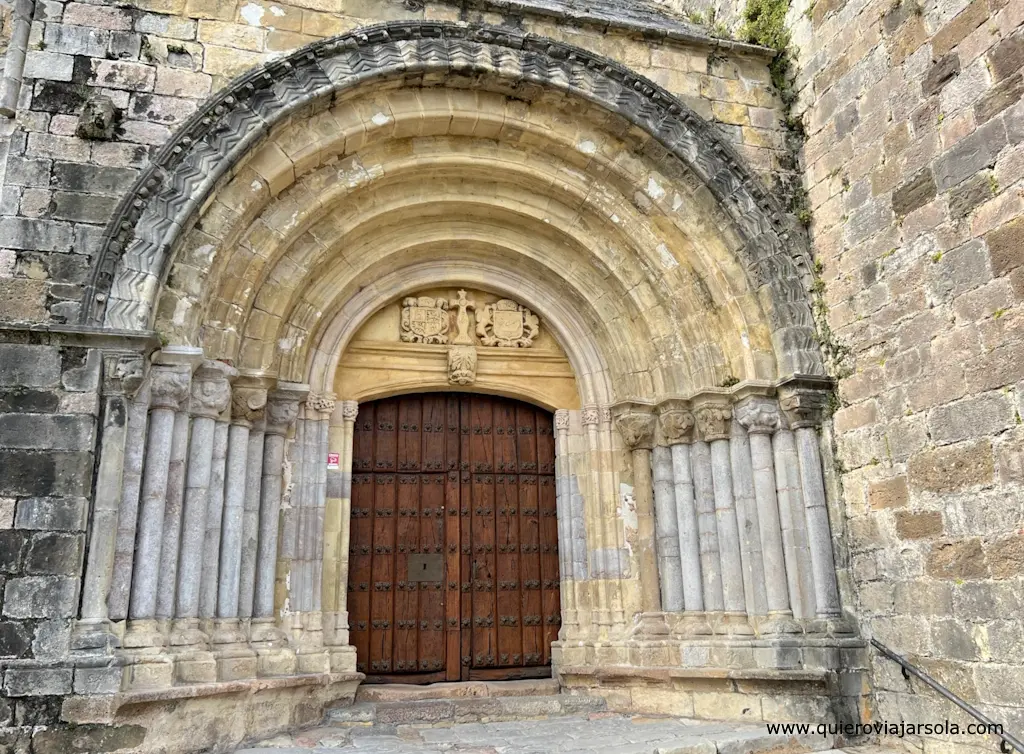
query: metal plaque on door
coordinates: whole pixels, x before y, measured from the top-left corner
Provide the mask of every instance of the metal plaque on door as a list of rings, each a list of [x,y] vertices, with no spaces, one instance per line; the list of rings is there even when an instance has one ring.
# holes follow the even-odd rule
[[[409,582],[435,582],[442,581],[444,577],[444,560],[442,554],[409,554],[407,563],[408,577]]]

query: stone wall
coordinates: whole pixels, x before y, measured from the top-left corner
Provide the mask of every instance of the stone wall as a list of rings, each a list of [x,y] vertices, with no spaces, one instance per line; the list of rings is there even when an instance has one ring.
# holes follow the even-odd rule
[[[0,662],[4,667],[0,700],[0,749],[31,733],[31,726],[53,724],[60,711],[60,697],[89,680],[84,676],[76,681],[70,668],[50,667],[68,653],[71,622],[77,611],[91,484],[98,397],[99,368],[86,348],[46,344],[26,337],[20,343],[0,342],[0,584]]]
[[[459,11],[456,3],[434,2],[415,12],[392,0],[297,0],[293,3],[237,2],[230,0],[143,0],[117,6],[85,2],[37,2],[28,47],[18,117],[1,132],[6,139],[0,206],[0,320],[77,322],[84,277],[101,239],[103,226],[143,165],[205,98],[244,71],[314,40],[377,22],[400,18],[503,23],[579,45],[622,62],[678,95],[702,116],[718,122],[720,130],[750,164],[767,178],[787,164],[779,130],[779,103],[768,86],[767,55],[759,48],[699,38],[647,40],[634,28],[571,27],[548,16],[503,16],[485,11]],[[85,104],[106,97],[115,115],[91,106],[92,117],[83,130],[80,115]]]
[[[823,291],[819,306],[831,330],[841,378],[834,428],[846,504],[855,604],[866,632],[914,660],[943,683],[1017,732],[1024,729],[1022,598],[1024,591],[1024,428],[1024,306],[1024,110],[1021,66],[1024,62],[1024,4],[1005,0],[796,0],[788,14],[798,53],[798,108],[807,130],[803,169],[813,215],[812,231]],[[904,680],[893,663],[875,658],[876,717],[921,722],[961,717],[934,693]],[[973,736],[959,742],[988,748],[992,743]],[[944,744],[925,740],[926,749],[940,749]]]

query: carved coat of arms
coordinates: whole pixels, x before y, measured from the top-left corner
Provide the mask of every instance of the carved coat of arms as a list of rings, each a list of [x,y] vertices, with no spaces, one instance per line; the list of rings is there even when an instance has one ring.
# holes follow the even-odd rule
[[[448,309],[449,303],[445,299],[422,296],[404,298],[401,319],[401,341],[406,342],[417,342],[431,344],[447,344],[450,324]]]
[[[539,319],[527,308],[512,300],[503,299],[487,305],[478,310],[477,334],[484,346],[515,347],[530,347],[539,330]]]

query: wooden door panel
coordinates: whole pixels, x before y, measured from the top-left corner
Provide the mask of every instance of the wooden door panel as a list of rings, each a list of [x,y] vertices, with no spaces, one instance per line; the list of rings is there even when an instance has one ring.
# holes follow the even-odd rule
[[[536,677],[550,661],[550,641],[557,637],[559,612],[557,536],[554,489],[554,442],[551,415],[524,403],[479,395],[432,394],[388,399],[360,406],[353,443],[353,478],[349,594],[350,630],[361,670],[377,681],[431,682],[444,679]],[[409,557],[439,557],[444,570],[440,580],[422,582],[409,571]]]

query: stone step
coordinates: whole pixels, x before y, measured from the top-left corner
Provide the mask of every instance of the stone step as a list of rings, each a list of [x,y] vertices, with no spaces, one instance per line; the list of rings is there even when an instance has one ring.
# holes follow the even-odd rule
[[[559,682],[551,678],[504,681],[478,681],[437,683],[425,685],[397,684],[361,685],[356,694],[355,702],[382,702],[415,701],[429,699],[447,699],[467,697],[526,696],[547,696],[559,694]]]
[[[357,701],[351,706],[329,710],[326,723],[333,726],[366,726],[429,725],[444,723],[460,723],[532,720],[597,712],[606,709],[605,699],[594,697],[546,693],[546,687],[541,694],[458,696],[446,698],[426,698],[397,701]]]

